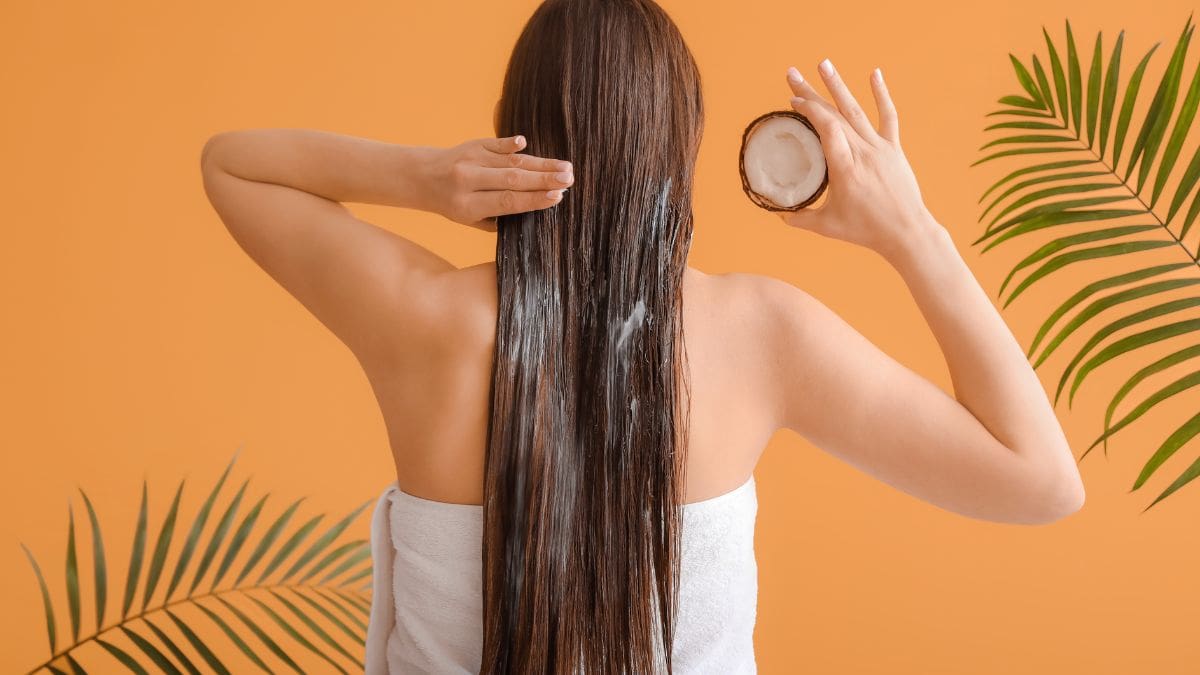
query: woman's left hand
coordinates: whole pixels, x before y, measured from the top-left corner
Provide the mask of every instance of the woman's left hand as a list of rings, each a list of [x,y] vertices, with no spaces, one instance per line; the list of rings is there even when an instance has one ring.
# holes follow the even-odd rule
[[[497,229],[496,216],[548,208],[559,203],[566,188],[574,182],[571,162],[520,154],[526,142],[522,136],[513,137],[472,139],[453,147],[435,150],[426,171],[433,211],[455,222],[491,232]]]

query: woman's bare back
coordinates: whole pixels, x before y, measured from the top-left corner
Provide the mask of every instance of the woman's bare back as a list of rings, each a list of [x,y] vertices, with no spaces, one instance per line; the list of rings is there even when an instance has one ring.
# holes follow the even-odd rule
[[[439,274],[427,280],[426,307],[438,317],[416,345],[410,331],[382,338],[396,343],[396,359],[362,364],[377,397],[387,427],[400,488],[413,495],[441,502],[479,504],[483,501],[484,458],[497,313],[495,262]],[[777,425],[776,407],[765,391],[761,353],[763,321],[754,315],[760,305],[751,299],[752,274],[709,275],[688,266],[683,283],[683,331],[687,354],[691,404],[684,502],[701,501],[730,491],[747,481]]]
[[[1075,459],[1038,378],[1011,332],[959,253],[949,233],[926,208],[900,143],[897,115],[877,70],[871,84],[882,119],[878,133],[827,59],[820,72],[836,101],[829,103],[794,71],[790,81],[794,108],[804,111],[820,133],[829,168],[830,194],[822,207],[778,214],[787,225],[870,248],[886,258],[907,286],[946,358],[954,395],[889,356],[817,299],[787,282],[754,274],[706,275],[688,267],[683,287],[684,331],[692,394],[684,501],[690,503],[726,493],[746,481],[774,430],[790,428],[820,449],[923,501],[973,518],[1028,524],[1052,522],[1079,509],[1085,498]],[[561,161],[518,154],[519,137],[473,140],[448,148],[400,145],[313,130],[271,129],[224,132],[206,142],[201,159],[205,190],[226,226],[247,253],[347,345],[363,365],[384,413],[401,489],[429,500],[480,504],[496,314],[494,262],[461,269],[411,240],[360,219],[342,205],[351,201],[425,209],[465,225],[482,226],[498,215],[552,207],[562,199],[562,190],[545,190]],[[470,177],[499,166],[537,189],[498,190]]]

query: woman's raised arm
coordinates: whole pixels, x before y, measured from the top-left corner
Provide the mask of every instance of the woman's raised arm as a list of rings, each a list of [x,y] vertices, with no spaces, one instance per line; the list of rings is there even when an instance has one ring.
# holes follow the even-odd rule
[[[1081,508],[1085,496],[1076,463],[1042,385],[1004,321],[959,254],[948,232],[926,209],[900,144],[895,110],[878,73],[871,80],[880,111],[880,132],[876,132],[830,64],[820,70],[838,106],[824,102],[811,86],[792,75],[793,105],[811,119],[820,134],[830,167],[829,198],[821,208],[782,216],[789,224],[863,245],[881,254],[900,274],[941,347],[953,381],[954,397],[888,356],[818,300],[786,282],[767,282],[769,331],[780,366],[776,371],[780,426],[795,430],[822,448],[877,478],[932,504],[972,517],[1001,522],[1036,524],[1052,522]]]

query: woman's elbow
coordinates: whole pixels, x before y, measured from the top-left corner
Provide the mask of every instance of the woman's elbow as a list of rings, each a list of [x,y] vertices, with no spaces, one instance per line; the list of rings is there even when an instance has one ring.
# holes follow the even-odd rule
[[[1084,486],[1079,476],[1077,472],[1072,476],[1052,481],[1047,481],[1047,486],[1042,492],[1040,515],[1033,524],[1050,524],[1063,519],[1081,510],[1085,502],[1086,496]]]

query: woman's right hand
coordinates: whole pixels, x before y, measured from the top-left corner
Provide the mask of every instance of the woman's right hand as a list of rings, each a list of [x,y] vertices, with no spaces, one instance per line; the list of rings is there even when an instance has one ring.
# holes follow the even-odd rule
[[[879,112],[880,130],[876,130],[830,62],[827,58],[818,69],[837,106],[830,104],[793,68],[789,69],[788,80],[795,97],[791,99],[793,108],[807,117],[818,132],[828,167],[829,179],[824,202],[820,208],[778,213],[787,224],[867,247],[888,258],[902,249],[907,236],[935,222],[923,200],[914,174],[900,145],[897,114],[878,68],[871,76],[872,88]]]

